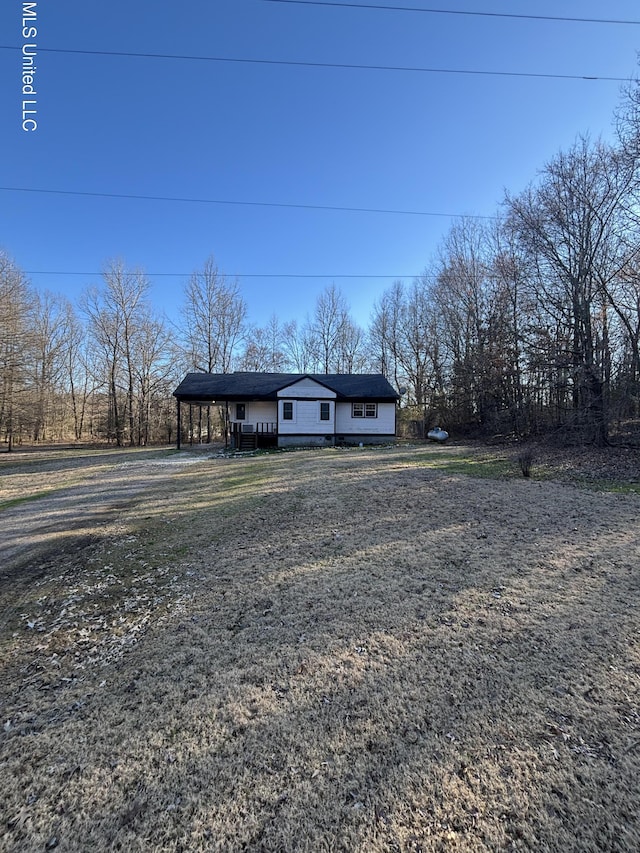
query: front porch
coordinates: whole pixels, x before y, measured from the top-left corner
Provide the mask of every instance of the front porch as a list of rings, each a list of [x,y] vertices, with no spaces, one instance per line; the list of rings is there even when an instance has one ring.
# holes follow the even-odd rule
[[[239,451],[247,451],[259,449],[276,447],[278,439],[277,423],[273,422],[258,422],[254,423],[240,422],[234,422],[230,424],[230,439],[232,448]]]

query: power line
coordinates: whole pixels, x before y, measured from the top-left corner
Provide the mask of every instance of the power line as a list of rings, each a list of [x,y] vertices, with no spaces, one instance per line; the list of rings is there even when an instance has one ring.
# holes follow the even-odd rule
[[[0,191],[17,192],[22,192],[90,197],[135,200],[224,205],[250,206],[276,208],[332,211],[433,217],[459,218],[463,215],[451,213],[393,209],[354,207],[253,201],[243,201],[223,199],[212,199],[157,196],[116,193],[95,192],[34,188],[0,186]],[[480,219],[495,220],[497,216],[481,215],[464,215],[470,219]]]
[[[344,274],[340,273],[328,274],[286,273],[252,273],[224,272],[225,276],[231,278],[275,278],[298,279],[373,279],[390,280],[410,278],[416,277],[417,273],[392,275],[386,274]],[[24,275],[54,275],[96,277],[102,276],[104,272],[93,272],[46,270],[24,270]],[[192,276],[197,270],[189,273],[143,272],[148,278],[165,277],[184,278]]]
[[[343,2],[330,2],[330,0],[263,0],[263,2],[284,3],[299,5],[370,9],[450,15],[535,20],[559,22],[628,25],[640,25],[640,20],[608,19],[572,17],[526,14],[501,13],[482,11],[468,11],[433,8],[391,6],[379,4],[370,4]]]
[[[624,83],[632,82],[632,78],[606,76],[533,72],[491,71],[475,69],[467,69],[359,64],[302,61],[192,55],[73,49],[39,47],[38,52],[78,55],[85,55],[194,61],[300,67],[376,71],[382,71],[477,76],[495,76],[499,77],[594,81]],[[0,45],[0,50],[22,50],[18,46]]]

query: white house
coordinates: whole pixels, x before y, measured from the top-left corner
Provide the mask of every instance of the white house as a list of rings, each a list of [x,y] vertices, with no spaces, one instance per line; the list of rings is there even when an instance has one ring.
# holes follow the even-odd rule
[[[191,422],[193,407],[222,406],[225,412],[231,443],[237,448],[253,448],[261,446],[332,446],[337,444],[384,443],[394,439],[396,434],[396,406],[399,396],[382,374],[293,374],[236,372],[231,374],[188,373],[173,394],[177,401],[178,423],[178,448],[180,444],[182,405],[188,405]]]

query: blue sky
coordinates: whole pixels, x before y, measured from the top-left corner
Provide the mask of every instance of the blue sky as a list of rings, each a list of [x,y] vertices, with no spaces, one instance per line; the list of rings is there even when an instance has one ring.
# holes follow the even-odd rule
[[[17,50],[0,49],[0,185],[24,190],[0,190],[0,243],[39,288],[76,296],[114,257],[146,270],[152,282],[152,302],[171,317],[180,308],[184,280],[213,253],[224,272],[237,277],[253,323],[263,325],[274,312],[284,321],[305,318],[322,290],[334,282],[342,291],[356,320],[366,325],[373,303],[397,276],[409,281],[429,263],[452,220],[446,216],[340,211],[270,205],[301,205],[411,211],[438,214],[493,216],[505,192],[522,190],[548,160],[582,133],[610,138],[621,84],[606,81],[393,71],[51,52],[55,49],[216,57],[231,60],[265,60],[627,78],[637,74],[640,26],[399,11],[406,6],[463,11],[640,20],[637,0],[415,0],[379,0],[388,10],[252,0],[195,0],[187,5],[163,0],[36,3],[38,38],[25,40],[22,34],[22,2],[7,0],[0,8],[0,43],[13,49],[36,42],[37,131],[22,130],[22,56]],[[63,194],[58,191],[236,202],[227,204]]]

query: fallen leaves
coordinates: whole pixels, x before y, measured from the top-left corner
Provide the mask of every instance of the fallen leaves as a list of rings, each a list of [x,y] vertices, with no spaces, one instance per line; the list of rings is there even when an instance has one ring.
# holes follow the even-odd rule
[[[637,617],[634,592],[637,504],[545,483],[534,495],[524,482],[470,481],[415,471],[408,452],[401,468],[393,451],[378,451],[356,465],[346,453],[291,456],[266,466],[259,489],[251,487],[251,460],[233,462],[246,470],[246,506],[237,488],[227,507],[221,469],[210,469],[181,493],[165,497],[156,517],[172,518],[170,525],[144,518],[145,531],[110,536],[68,565],[61,559],[46,578],[36,579],[15,611],[7,643],[2,713],[5,770],[16,780],[6,791],[7,836],[18,850],[28,834],[40,850],[54,837],[61,848],[93,849],[285,850],[360,849],[380,853],[391,850],[619,849],[606,833],[625,829],[636,841],[637,787]],[[581,540],[598,523],[598,539]],[[191,511],[194,494],[202,509]]]

